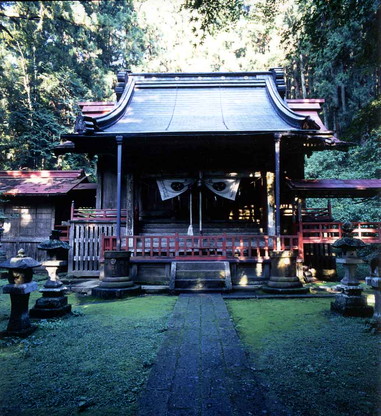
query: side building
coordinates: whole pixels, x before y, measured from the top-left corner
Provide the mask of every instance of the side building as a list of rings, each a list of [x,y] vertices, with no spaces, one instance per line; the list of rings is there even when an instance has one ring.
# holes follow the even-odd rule
[[[69,171],[52,170],[36,171],[23,171],[0,171],[0,209],[4,217],[2,247],[8,258],[16,255],[18,250],[23,248],[28,255],[39,260],[43,260],[46,252],[37,249],[37,245],[43,241],[48,239],[53,228],[61,230],[63,239],[68,239],[68,231],[72,202],[83,207],[95,207],[95,193],[96,185],[89,182],[83,170]]]

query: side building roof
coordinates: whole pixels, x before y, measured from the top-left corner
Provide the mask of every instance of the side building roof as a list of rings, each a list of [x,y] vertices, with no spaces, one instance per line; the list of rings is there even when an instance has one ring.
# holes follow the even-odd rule
[[[88,180],[83,170],[72,170],[64,171],[43,170],[41,171],[0,171],[0,194],[7,196],[59,196],[64,195],[78,187],[87,184]]]
[[[381,194],[381,179],[314,179],[294,180],[288,179],[287,184],[291,191],[296,195],[313,198],[326,197],[357,197],[361,198],[377,196]]]

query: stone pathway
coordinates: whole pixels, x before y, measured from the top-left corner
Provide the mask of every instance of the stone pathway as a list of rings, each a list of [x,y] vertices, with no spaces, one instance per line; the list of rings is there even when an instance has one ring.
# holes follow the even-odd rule
[[[160,350],[139,403],[139,416],[221,416],[240,415],[244,416],[257,415],[289,415],[276,403],[268,403],[249,363],[232,323],[224,302],[220,294],[183,294],[179,296],[170,320],[167,335]]]

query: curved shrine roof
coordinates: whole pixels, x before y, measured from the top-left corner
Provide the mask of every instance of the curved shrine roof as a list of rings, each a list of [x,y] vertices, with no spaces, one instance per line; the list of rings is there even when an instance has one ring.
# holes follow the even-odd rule
[[[283,77],[279,77],[279,71],[274,69],[267,72],[239,73],[171,74],[127,74],[118,103],[113,107],[108,102],[106,107],[82,102],[85,116],[77,120],[76,132],[80,134],[147,134],[202,133],[283,132],[306,130],[319,130],[320,126],[308,115],[299,114],[293,111],[282,97],[285,90]],[[105,108],[111,111],[104,115]]]

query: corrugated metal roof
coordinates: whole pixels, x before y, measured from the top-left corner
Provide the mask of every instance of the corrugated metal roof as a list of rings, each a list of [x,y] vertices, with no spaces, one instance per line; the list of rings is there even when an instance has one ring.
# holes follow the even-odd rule
[[[0,171],[0,193],[10,196],[14,196],[61,195],[66,194],[79,184],[88,180],[83,170],[69,171],[51,171],[46,170],[42,171]]]

